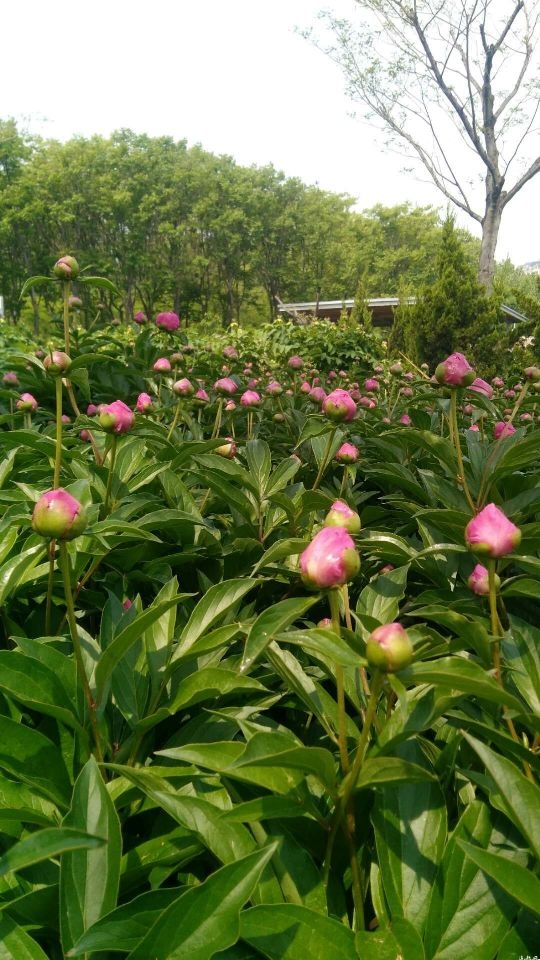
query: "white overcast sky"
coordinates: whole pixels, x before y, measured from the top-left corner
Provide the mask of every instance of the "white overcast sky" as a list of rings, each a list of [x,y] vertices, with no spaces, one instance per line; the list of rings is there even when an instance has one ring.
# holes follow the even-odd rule
[[[2,93],[0,118],[14,117],[31,132],[62,141],[74,136],[108,135],[121,127],[154,136],[166,135],[200,144],[208,151],[232,155],[242,165],[273,165],[279,170],[330,191],[347,193],[357,199],[358,209],[406,202],[445,209],[446,203],[434,188],[401,173],[402,159],[384,149],[369,126],[349,117],[353,107],[344,94],[344,82],[338,67],[294,31],[315,24],[317,12],[325,6],[343,16],[354,11],[354,0],[115,0],[65,0],[61,3],[44,0],[3,1],[0,7]],[[509,257],[517,264],[540,258],[540,175],[510,203],[504,215],[496,259]],[[477,233],[474,222],[460,215],[457,222]]]

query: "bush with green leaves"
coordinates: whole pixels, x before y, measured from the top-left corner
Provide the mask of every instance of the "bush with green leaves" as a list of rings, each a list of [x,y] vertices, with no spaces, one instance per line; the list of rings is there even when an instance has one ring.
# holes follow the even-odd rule
[[[272,375],[282,390],[269,390],[265,356],[248,404],[245,356],[227,358],[191,343],[183,330],[167,333],[151,324],[129,330],[95,329],[70,338],[71,367],[56,374],[42,357],[14,352],[5,364],[20,380],[3,388],[0,478],[0,592],[2,623],[0,686],[0,901],[0,943],[5,957],[58,960],[64,957],[211,960],[345,960],[402,956],[408,960],[510,960],[537,950],[539,927],[538,849],[540,528],[538,371],[530,370],[520,384],[455,386],[446,364],[437,385],[420,371],[386,363],[358,389],[347,370],[320,386],[359,399],[319,406],[303,389],[299,372],[273,355]],[[283,359],[308,347],[307,340],[284,344]],[[22,392],[35,394],[36,408],[19,408]],[[170,370],[154,371],[157,358],[168,359]]]

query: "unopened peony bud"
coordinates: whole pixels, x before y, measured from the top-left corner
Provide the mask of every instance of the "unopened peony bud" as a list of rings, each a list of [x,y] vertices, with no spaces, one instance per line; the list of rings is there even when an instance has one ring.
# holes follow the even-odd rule
[[[151,407],[153,402],[151,396],[147,393],[140,393],[137,399],[135,408],[137,412],[142,413],[146,413]]]
[[[353,444],[346,442],[341,445],[337,451],[334,458],[338,462],[346,464],[351,464],[357,462],[360,456],[359,449]]]
[[[289,358],[288,362],[288,366],[293,369],[297,370],[303,368],[304,362],[300,356],[294,355]]]
[[[193,397],[193,402],[201,406],[209,403],[210,399],[208,394],[203,388],[199,388],[195,393]]]
[[[237,392],[238,387],[235,381],[229,377],[225,377],[217,380],[214,384],[214,390],[219,394],[224,396],[227,395],[231,395]]]
[[[172,391],[179,397],[189,397],[193,395],[195,391],[193,386],[188,378],[182,378],[174,383],[172,387]]]
[[[361,528],[361,522],[359,514],[351,508],[342,500],[336,500],[333,504],[324,521],[325,527],[343,527],[349,534],[358,534]]]
[[[503,421],[500,421],[495,424],[493,432],[494,439],[497,440],[501,438],[509,437],[516,432],[515,427],[511,423],[507,423]]]
[[[501,557],[512,552],[519,544],[521,540],[521,532],[494,503],[490,503],[481,512],[468,523],[465,532],[465,539],[468,547],[476,553],[493,558]]]
[[[156,326],[169,332],[172,332],[178,329],[180,325],[180,320],[177,314],[173,312],[162,312],[157,315],[155,320]]]
[[[153,371],[160,373],[170,372],[172,369],[171,362],[166,358],[162,357],[157,359],[153,365]]]
[[[83,505],[64,489],[56,489],[44,493],[38,500],[34,508],[32,519],[33,529],[42,536],[53,539],[70,540],[82,534],[87,525],[87,520]]]
[[[360,567],[360,559],[351,536],[343,527],[325,527],[316,535],[300,557],[300,569],[303,581],[308,586],[315,589],[323,589],[341,586],[354,578]]]
[[[492,399],[494,392],[493,387],[481,378],[475,378],[468,388],[469,390],[483,395],[489,399]]]
[[[251,407],[259,405],[261,401],[261,397],[256,391],[252,390],[246,390],[240,398],[240,404],[246,407]]]
[[[482,596],[489,595],[489,573],[486,567],[481,564],[477,564],[474,568],[467,581],[469,588],[476,594]],[[500,578],[496,573],[494,577],[495,589],[498,591],[500,587]]]
[[[393,673],[405,668],[410,664],[413,658],[413,647],[406,630],[399,623],[395,622],[390,624],[383,625],[377,628],[371,633],[366,645],[366,656],[369,664],[385,673]]]
[[[45,368],[50,375],[54,377],[61,376],[71,367],[71,359],[65,352],[54,350],[43,361]]]
[[[230,437],[226,438],[227,442],[219,447],[215,448],[213,452],[222,457],[228,459],[232,459],[236,456],[237,450],[237,446],[233,438]]]
[[[118,434],[126,433],[132,428],[134,421],[134,413],[122,400],[117,400],[110,404],[101,406],[99,412],[99,420],[100,424],[106,432]]]
[[[74,280],[79,274],[79,265],[74,257],[67,255],[60,258],[53,267],[53,274],[58,278],[64,280]]]
[[[3,383],[8,386],[17,386],[19,383],[19,379],[17,375],[14,371],[7,371],[3,376]]]
[[[534,382],[540,381],[540,368],[536,366],[529,366],[524,371],[524,375],[527,380]]]
[[[21,411],[26,412],[35,412],[38,407],[38,402],[33,395],[25,391],[16,402],[16,408]]]
[[[356,405],[349,392],[341,388],[337,388],[328,395],[323,402],[322,407],[322,412],[331,420],[335,422],[340,422],[349,421],[353,419],[356,412]]]
[[[475,378],[475,372],[463,354],[456,352],[451,355],[437,366],[434,375],[436,380],[439,384],[454,387],[462,387],[471,385]]]

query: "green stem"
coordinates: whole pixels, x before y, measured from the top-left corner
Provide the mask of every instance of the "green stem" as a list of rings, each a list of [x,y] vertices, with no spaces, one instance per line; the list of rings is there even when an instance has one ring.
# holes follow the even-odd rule
[[[167,440],[169,441],[177,425],[180,416],[181,408],[181,401],[179,398],[176,408],[174,418],[167,436]]]
[[[451,431],[453,435],[453,442],[456,454],[458,466],[458,481],[461,485],[465,496],[474,516],[477,511],[476,505],[473,500],[470,492],[466,478],[459,431],[457,413],[457,390],[453,389],[451,393],[450,419],[451,425]]]
[[[71,574],[69,556],[67,545],[63,540],[59,545],[59,566],[63,580],[67,617],[74,653],[78,677],[82,685],[89,713],[90,722],[95,746],[95,755],[98,762],[103,762],[103,756],[96,712],[96,706],[89,683],[85,668],[80,641],[78,633],[71,587]]]
[[[333,425],[328,437],[328,441],[319,469],[316,479],[312,487],[312,491],[318,489],[330,459],[333,442],[337,429],[337,425]]]
[[[118,439],[116,435],[112,433],[111,438],[111,456],[110,460],[105,499],[103,507],[103,517],[107,516],[109,512],[109,505],[112,487],[112,483],[117,449]]]
[[[220,397],[218,401],[218,407],[216,412],[216,416],[211,436],[211,439],[215,439],[218,437],[221,426],[222,413],[223,407],[223,397]]]
[[[53,580],[54,576],[56,540],[51,540],[49,544],[49,563],[48,580],[45,617],[45,635],[49,636],[51,633],[52,607]]]
[[[53,489],[57,489],[60,484],[60,474],[62,454],[62,432],[63,428],[62,419],[62,378],[58,376],[55,382],[56,418],[55,456],[53,483]]]
[[[64,336],[64,341],[65,351],[68,356],[70,355],[70,340],[69,317],[69,300],[71,289],[71,281],[67,280],[63,282],[63,314]]]
[[[341,766],[344,776],[348,773],[350,768],[347,743],[347,721],[345,704],[344,675],[343,667],[336,663],[335,666],[335,674],[337,693],[338,719],[338,740]],[[339,591],[335,588],[330,590],[328,596],[333,630],[339,637],[341,635],[339,599]]]

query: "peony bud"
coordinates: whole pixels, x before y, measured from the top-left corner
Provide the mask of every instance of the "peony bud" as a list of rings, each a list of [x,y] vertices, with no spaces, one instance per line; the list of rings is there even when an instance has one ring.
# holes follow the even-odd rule
[[[318,404],[319,406],[323,403],[327,396],[325,391],[322,387],[318,386],[314,386],[309,392],[308,399],[314,403]]]
[[[360,456],[359,449],[353,444],[346,442],[340,446],[335,455],[334,459],[338,462],[346,464],[351,464],[357,462]]]
[[[134,316],[134,322],[140,325],[141,325],[147,322],[147,318],[146,314],[142,311],[137,311]]]
[[[201,406],[205,404],[209,403],[210,399],[208,394],[203,388],[199,388],[195,393],[193,397],[193,402]]]
[[[406,630],[399,623],[395,622],[378,627],[371,633],[366,645],[366,656],[369,664],[385,673],[393,673],[407,667],[413,659],[413,647]]]
[[[316,535],[300,557],[300,568],[302,579],[307,586],[316,589],[323,589],[341,586],[354,578],[360,567],[360,559],[351,536],[344,527],[325,527]]]
[[[524,375],[527,380],[531,381],[536,383],[536,382],[540,381],[540,368],[536,366],[529,366],[524,371]]]
[[[493,387],[481,378],[475,378],[468,388],[471,391],[478,393],[485,396],[489,399],[492,399],[494,392]]]
[[[463,354],[456,352],[451,355],[437,366],[434,375],[437,382],[442,385],[457,387],[470,386],[475,378],[475,372]]]
[[[87,525],[87,520],[83,505],[64,489],[55,489],[42,494],[35,505],[32,517],[32,525],[34,530],[42,536],[53,539],[70,540],[82,534]]]
[[[222,457],[228,459],[232,459],[236,456],[237,450],[237,445],[232,437],[226,438],[227,442],[219,447],[215,448],[213,452]]]
[[[173,369],[170,362],[166,357],[162,357],[157,359],[153,365],[153,370],[160,373],[169,372]]]
[[[60,258],[53,267],[53,274],[58,278],[64,280],[73,280],[80,274],[79,265],[74,257],[68,255]]]
[[[217,380],[214,384],[214,390],[221,395],[231,395],[237,392],[238,388],[236,383],[231,377],[225,377]]]
[[[180,325],[180,320],[177,314],[173,312],[163,312],[156,315],[155,324],[160,328],[172,332],[178,329]]]
[[[138,397],[135,408],[137,412],[142,413],[146,413],[151,407],[153,402],[151,396],[147,393],[142,392]]]
[[[469,522],[465,530],[465,538],[467,546],[476,553],[493,558],[501,557],[513,551],[519,544],[521,540],[521,532],[494,503],[490,503],[475,517]]]
[[[233,360],[238,358],[238,353],[235,347],[230,345],[223,348],[222,354],[225,359]]]
[[[23,392],[20,396],[16,403],[16,408],[21,411],[26,412],[34,412],[38,409],[38,404],[37,400],[33,396],[33,395],[27,392]]]
[[[358,513],[351,508],[342,500],[336,500],[333,504],[324,521],[324,527],[343,527],[349,534],[358,534],[361,528],[361,521]]]
[[[3,383],[8,386],[15,386],[19,385],[19,379],[17,375],[14,371],[7,371],[3,376]]]
[[[489,595],[489,573],[486,567],[481,564],[477,564],[474,568],[467,581],[469,588],[476,594],[482,596]],[[500,578],[496,573],[494,579],[496,591],[498,591],[500,587]]]
[[[71,358],[64,352],[56,350],[50,353],[43,361],[46,371],[53,377],[61,376],[71,367]]]
[[[288,362],[288,366],[292,369],[297,370],[302,368],[305,362],[298,355],[294,355],[289,358]]]
[[[283,388],[278,381],[272,380],[267,385],[265,389],[267,394],[273,396],[277,396],[283,393]]]
[[[100,424],[106,432],[120,434],[128,432],[132,428],[134,421],[134,413],[122,400],[117,400],[110,404],[101,406],[99,412],[99,420]]]
[[[244,406],[249,407],[257,406],[260,404],[261,400],[260,394],[253,390],[246,390],[240,398],[240,404]]]
[[[172,391],[179,397],[189,397],[193,395],[195,391],[193,386],[188,378],[182,378],[174,383],[172,387]]]
[[[356,413],[356,405],[349,392],[341,388],[337,388],[328,395],[323,402],[322,407],[322,412],[331,420],[335,422],[351,421]]]
[[[503,421],[500,421],[495,424],[493,432],[494,439],[497,440],[501,438],[509,437],[516,432],[515,427],[511,423],[507,423]]]
[[[364,381],[364,389],[369,392],[373,392],[379,390],[379,381],[374,378],[369,378]]]

